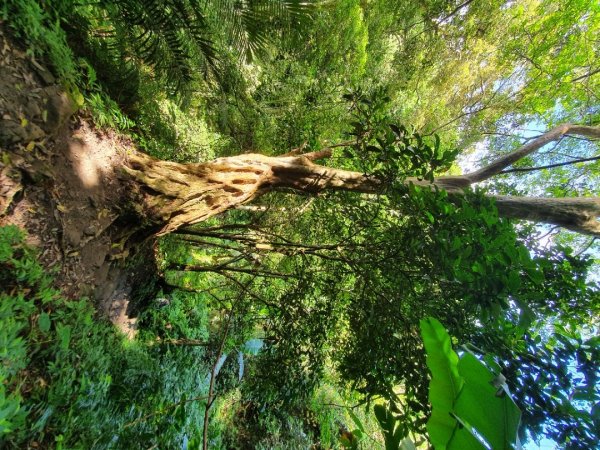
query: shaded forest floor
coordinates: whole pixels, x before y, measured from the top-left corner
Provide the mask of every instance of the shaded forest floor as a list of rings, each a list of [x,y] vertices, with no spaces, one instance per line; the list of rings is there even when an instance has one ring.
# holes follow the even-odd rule
[[[0,128],[0,142],[3,148],[0,166],[0,225],[15,224],[28,231],[28,243],[39,248],[41,262],[46,269],[54,273],[57,286],[66,297],[75,299],[84,296],[95,299],[99,308],[125,333],[132,335],[135,323],[127,314],[131,292],[136,277],[147,278],[148,264],[135,266],[128,261],[129,251],[124,246],[127,235],[121,222],[126,205],[123,199],[124,184],[119,180],[119,172],[128,152],[135,151],[130,140],[114,133],[95,129],[90,119],[76,113],[75,101],[58,86],[50,73],[11,42],[0,27],[0,109],[2,113]]]

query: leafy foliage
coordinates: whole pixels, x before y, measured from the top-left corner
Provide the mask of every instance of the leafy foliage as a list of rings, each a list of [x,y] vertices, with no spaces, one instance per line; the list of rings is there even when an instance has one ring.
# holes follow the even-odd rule
[[[3,20],[10,19],[9,24],[20,38],[28,41],[29,47],[27,52],[42,60],[49,59],[53,68],[58,76],[64,81],[73,84],[77,81],[78,71],[72,50],[67,44],[66,34],[60,23],[53,20],[36,0],[8,0],[3,3],[1,12]]]
[[[514,345],[526,336],[526,331],[541,325],[549,317],[594,316],[596,288],[585,279],[586,263],[541,249],[532,257],[510,224],[498,218],[492,203],[477,192],[451,201],[445,192],[433,192],[412,187],[393,196],[381,196],[375,201],[346,194],[334,194],[309,200],[310,213],[291,222],[281,218],[276,202],[260,216],[260,222],[243,225],[243,213],[231,214],[232,223],[186,230],[182,236],[189,245],[213,245],[218,259],[202,262],[226,279],[243,267],[264,281],[254,283],[248,295],[249,307],[265,320],[266,351],[257,361],[249,381],[252,400],[267,407],[293,407],[316,387],[328,360],[334,361],[341,378],[368,398],[397,398],[390,386],[404,386],[396,414],[402,439],[410,432],[423,433],[429,412],[425,358],[415,323],[430,315],[438,315],[461,341],[474,343],[479,352],[496,355],[518,404],[524,409],[524,423],[531,432],[550,420],[567,425],[571,419],[555,411],[541,412],[528,398],[551,398],[539,390],[540,384],[531,381],[519,389],[519,378],[510,367],[518,367],[521,345]],[[550,371],[545,354],[537,352],[527,365],[527,373],[551,377],[563,373],[565,383],[573,382],[575,374],[566,374],[559,363]],[[308,241],[305,229],[319,229],[319,235]],[[582,272],[573,277],[573,266]],[[570,319],[581,324],[582,317]],[[515,353],[503,353],[511,347]],[[290,199],[283,203],[290,209]],[[198,264],[188,259],[187,264]]]
[[[300,23],[307,18],[312,8],[311,2],[272,0],[253,2],[216,1],[203,2],[184,0],[132,0],[122,1],[104,0],[96,4],[60,2],[55,6],[55,14],[67,23],[73,38],[80,39],[79,50],[93,61],[103,62],[107,67],[95,66],[107,81],[129,85],[128,91],[135,91],[142,75],[144,65],[150,67],[156,80],[171,94],[189,96],[190,90],[199,79],[213,75],[218,81],[221,74],[220,61],[229,44],[238,52],[248,57],[265,50],[273,41],[274,35],[292,32],[291,25]],[[112,75],[107,68],[115,70]]]
[[[390,185],[395,186],[402,183],[407,176],[411,176],[432,181],[435,173],[444,172],[454,160],[458,150],[442,149],[439,136],[435,135],[432,143],[422,137],[419,133],[400,124],[393,123],[386,112],[391,99],[381,87],[368,94],[360,92],[347,94],[343,97],[351,103],[350,107],[355,120],[350,123],[354,129],[349,133],[355,141],[349,146],[352,150],[346,149],[345,155],[349,157],[358,157],[361,170],[383,179]]]
[[[2,352],[0,403],[2,434],[0,442],[8,448],[29,445],[62,445],[69,448],[129,448],[132,439],[152,445],[157,442],[170,446],[181,443],[185,434],[192,436],[200,419],[201,401],[188,398],[188,393],[203,388],[197,365],[203,360],[204,350],[199,347],[188,349],[147,346],[141,343],[126,343],[108,323],[97,319],[87,300],[65,300],[52,286],[52,280],[36,260],[35,252],[23,243],[23,233],[15,227],[1,227],[0,232],[0,309]],[[186,311],[197,318],[189,323],[198,337],[206,335],[206,313],[198,304]],[[168,310],[167,318],[183,314],[184,309],[176,301]],[[155,312],[153,321],[162,326],[165,320]]]
[[[115,61],[126,61],[133,57],[151,65],[157,77],[165,82],[169,90],[180,91],[190,83],[198,71],[205,73],[215,67],[216,63],[215,49],[209,37],[205,15],[198,2],[171,0],[143,1],[132,0],[123,2],[108,1],[102,1],[99,7],[105,12],[110,21],[106,24],[111,26],[110,39],[99,42],[101,50],[106,53],[111,51]],[[130,70],[136,70],[134,65]]]
[[[520,448],[520,444],[517,440],[517,432],[520,420],[520,412],[506,388],[503,375],[490,369],[469,352],[465,352],[460,358],[452,349],[449,335],[437,320],[431,318],[421,321],[421,330],[427,355],[427,364],[432,374],[429,390],[429,398],[432,405],[432,413],[427,424],[430,439],[435,448],[446,449]]]

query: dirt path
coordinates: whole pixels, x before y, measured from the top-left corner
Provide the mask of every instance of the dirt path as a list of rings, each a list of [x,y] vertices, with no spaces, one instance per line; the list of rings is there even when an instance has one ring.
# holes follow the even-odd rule
[[[29,242],[39,248],[43,265],[55,273],[57,285],[68,298],[86,296],[95,299],[100,310],[104,311],[116,325],[129,335],[134,333],[136,319],[127,317],[131,290],[131,278],[137,276],[128,263],[129,251],[124,245],[127,234],[123,208],[129,203],[125,185],[118,176],[129,152],[136,151],[129,140],[110,131],[100,131],[94,128],[90,119],[78,113],[69,97],[57,85],[52,75],[9,41],[0,26],[0,225],[15,224],[27,230]]]

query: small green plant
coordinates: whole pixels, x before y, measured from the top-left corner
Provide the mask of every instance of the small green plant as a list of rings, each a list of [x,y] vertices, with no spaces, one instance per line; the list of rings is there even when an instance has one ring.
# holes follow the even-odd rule
[[[22,398],[18,389],[11,389],[11,383],[16,374],[26,366],[27,362],[26,343],[20,336],[26,327],[26,323],[15,312],[25,312],[29,310],[29,305],[22,296],[11,298],[2,292],[0,296],[0,424],[0,443],[3,436],[23,426],[26,415],[26,411],[21,408]],[[17,228],[8,228],[5,233],[0,234],[0,267],[5,265],[12,264],[13,256],[13,246],[21,237]],[[8,280],[0,279],[2,283]]]
[[[64,82],[74,84],[78,83],[79,73],[74,55],[67,43],[66,35],[61,26],[60,21],[53,19],[40,5],[36,0],[6,0],[1,10],[3,20],[8,20],[9,25],[27,45],[27,53],[43,61],[47,58],[56,75]]]
[[[121,130],[126,130],[132,128],[134,125],[134,121],[125,115],[114,101],[100,90],[96,92],[91,92],[86,98],[86,104],[90,111],[96,125],[100,127],[112,127]]]

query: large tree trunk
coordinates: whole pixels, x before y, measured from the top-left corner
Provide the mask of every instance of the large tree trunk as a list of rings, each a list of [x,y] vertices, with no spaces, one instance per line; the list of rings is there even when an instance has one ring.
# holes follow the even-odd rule
[[[299,191],[316,193],[325,190],[342,190],[366,193],[379,193],[385,188],[378,179],[360,173],[317,165],[311,160],[325,156],[320,152],[298,156],[271,157],[257,154],[249,154],[217,159],[211,162],[198,164],[181,164],[156,160],[141,154],[131,157],[130,166],[123,169],[145,188],[145,211],[155,223],[161,226],[158,235],[169,233],[183,226],[194,224],[252,200],[268,190],[286,188]],[[565,198],[561,199],[494,196],[500,216],[554,224],[585,234],[600,235],[600,225],[597,219],[600,215],[600,198]],[[439,177],[432,183],[414,178],[407,179],[407,183],[443,189],[454,195],[459,195],[474,182],[468,175]]]
[[[200,222],[225,211],[252,200],[266,191],[279,188],[288,188],[308,192],[319,192],[325,189],[338,189],[369,193],[377,192],[381,187],[377,180],[355,172],[339,170],[316,165],[307,156],[270,157],[258,154],[246,154],[234,157],[220,158],[208,163],[194,164],[182,164],[155,160],[145,155],[140,154],[130,157],[130,166],[123,169],[145,188],[145,210],[151,220],[163,226],[158,235],[171,232],[182,226]]]

